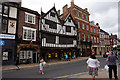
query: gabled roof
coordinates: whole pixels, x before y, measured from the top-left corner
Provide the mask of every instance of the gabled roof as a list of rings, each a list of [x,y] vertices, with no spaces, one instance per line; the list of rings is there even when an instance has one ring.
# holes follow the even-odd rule
[[[61,17],[63,24],[64,26],[64,24],[67,20],[70,16],[72,20],[76,28],[77,28],[77,25],[73,19],[72,15],[70,13],[66,14],[68,15],[62,16]]]
[[[61,24],[61,21],[57,12],[55,6],[52,7],[54,8],[52,8],[46,13],[45,13],[41,11],[41,18],[44,18],[48,13],[49,15],[49,11],[50,13],[53,9],[54,10],[56,14],[58,19],[59,19],[59,20]]]

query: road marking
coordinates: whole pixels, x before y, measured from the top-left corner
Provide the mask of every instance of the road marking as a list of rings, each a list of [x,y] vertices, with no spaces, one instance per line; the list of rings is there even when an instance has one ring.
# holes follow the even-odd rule
[[[57,77],[55,78],[64,78],[74,76],[80,75],[88,73],[89,72],[84,72],[80,73],[68,75]]]
[[[68,75],[57,77],[55,78],[65,78],[74,76],[78,76],[87,74],[89,72],[84,72],[80,73]],[[99,69],[99,72],[103,71],[105,69]]]

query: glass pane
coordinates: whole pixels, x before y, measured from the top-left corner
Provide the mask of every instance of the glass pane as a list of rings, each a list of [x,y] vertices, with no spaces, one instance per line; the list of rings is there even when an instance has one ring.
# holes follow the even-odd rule
[[[33,41],[35,36],[33,35],[35,35],[35,31],[32,31],[32,39]]]
[[[2,12],[2,5],[0,3],[0,15]]]
[[[28,30],[28,39],[31,39],[31,30]]]
[[[3,19],[2,31],[4,33],[6,33],[7,27],[7,20],[5,19]]]
[[[27,39],[27,33],[25,29],[24,32],[24,39]]]
[[[28,15],[28,22],[32,23],[32,16]]]
[[[4,14],[8,14],[8,6],[4,6]]]

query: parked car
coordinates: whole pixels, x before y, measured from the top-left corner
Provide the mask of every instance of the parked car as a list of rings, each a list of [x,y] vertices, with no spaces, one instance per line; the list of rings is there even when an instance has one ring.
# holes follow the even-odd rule
[[[103,56],[105,58],[107,58],[110,53],[109,51],[108,51],[104,53]]]

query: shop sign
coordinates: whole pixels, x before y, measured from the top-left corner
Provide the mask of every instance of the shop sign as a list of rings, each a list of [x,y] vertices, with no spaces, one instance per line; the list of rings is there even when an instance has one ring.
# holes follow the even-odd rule
[[[15,35],[10,35],[4,34],[0,34],[0,38],[5,39],[15,39]]]
[[[5,41],[0,40],[0,46],[4,46],[5,45]]]

